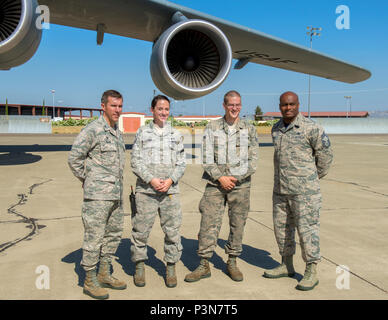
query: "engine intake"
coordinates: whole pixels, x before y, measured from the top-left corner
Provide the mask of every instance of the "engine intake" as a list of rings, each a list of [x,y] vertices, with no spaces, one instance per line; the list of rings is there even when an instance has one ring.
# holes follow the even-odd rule
[[[7,70],[11,68],[22,64],[28,61],[35,53],[40,43],[42,32],[42,30],[37,28],[35,24],[38,17],[36,10],[38,4],[36,0],[0,0],[0,69]]]
[[[221,85],[228,75],[231,67],[232,57],[232,51],[228,40],[221,30],[215,26],[205,21],[199,20],[186,20],[175,24],[166,30],[159,38],[156,42],[153,49],[150,63],[151,75],[156,86],[165,94],[178,100],[183,100],[197,98],[207,94],[213,91]]]

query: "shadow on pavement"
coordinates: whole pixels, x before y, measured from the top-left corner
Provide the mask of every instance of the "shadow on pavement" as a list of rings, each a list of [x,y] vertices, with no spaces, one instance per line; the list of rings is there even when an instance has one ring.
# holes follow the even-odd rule
[[[242,247],[242,252],[239,258],[252,265],[266,270],[276,268],[280,263],[276,261],[270,256],[271,254],[267,251],[256,248],[249,245],[243,244]],[[219,238],[218,245],[223,249],[228,241]]]
[[[271,258],[269,251],[262,250],[245,244],[243,245],[243,251],[239,258],[250,264],[259,268],[268,270],[277,267],[280,263]],[[190,272],[194,271],[199,264],[200,259],[197,254],[198,244],[198,240],[186,238],[182,236],[181,241],[183,248],[181,260],[184,265]],[[131,262],[130,251],[131,242],[129,238],[124,238],[120,243],[115,256],[116,262],[120,264],[127,275],[133,276],[135,272],[135,263]],[[84,283],[85,273],[81,265],[82,255],[82,247],[66,255],[61,261],[67,263],[74,263],[74,270],[78,277],[78,286],[82,287]],[[160,277],[164,278],[165,272],[165,263],[155,256],[156,252],[152,247],[147,246],[148,259],[145,263],[156,271]],[[224,258],[215,253],[209,261],[215,268],[226,274],[226,268],[227,254]],[[217,243],[219,247],[224,248],[227,241],[222,239],[218,239]],[[304,275],[297,273],[294,278],[300,281]],[[259,269],[257,273],[262,273]]]
[[[32,145],[0,145],[0,152],[20,153],[31,152],[51,152],[70,151],[72,147],[72,145],[43,145],[36,144]],[[132,144],[125,144],[126,150],[131,150],[132,148]]]
[[[198,244],[198,240],[188,239],[182,236],[181,241],[183,248],[181,259],[186,268],[191,272],[195,270],[198,267],[200,260],[199,256],[197,254]],[[209,261],[209,262],[213,264],[216,269],[223,271],[224,267],[224,263],[222,258],[215,252]]]
[[[263,250],[244,244],[242,244],[243,249],[242,253],[239,258],[250,264],[260,268],[268,270],[276,267],[280,264],[273,259],[268,251]],[[198,244],[198,240],[189,239],[182,237],[182,242],[183,250],[181,259],[184,265],[191,271],[195,270],[195,269],[199,264],[200,259],[197,254]],[[226,268],[227,254],[224,258],[215,253],[209,261],[213,264],[216,269],[220,270],[226,274]],[[219,247],[224,248],[227,241],[222,239],[218,239],[217,243]]]
[[[21,165],[28,164],[40,161],[42,158],[41,156],[23,152],[19,151],[15,152],[14,151],[6,154],[0,154],[0,166],[13,165]]]
[[[79,249],[70,253],[60,260],[63,262],[68,263],[74,263],[74,270],[75,272],[78,276],[78,286],[83,287],[84,282],[85,278],[85,272],[82,267],[80,263],[82,259],[82,248]]]
[[[125,273],[131,276],[133,276],[135,272],[135,264],[131,260],[131,254],[130,250],[131,242],[129,238],[122,239],[118,248],[116,252],[116,260],[122,267]],[[148,258],[145,262],[145,264],[152,268],[157,272],[159,276],[164,277],[165,273],[165,263],[161,260],[155,256],[156,251],[153,247],[147,246],[147,252]]]
[[[259,147],[273,147],[274,146],[273,143],[259,143]]]
[[[131,243],[130,239],[124,238],[121,242],[113,258],[122,266],[124,272],[129,276],[133,276],[135,272],[135,263],[131,262],[130,255],[131,255],[130,250]],[[74,270],[78,277],[78,286],[83,287],[84,282],[85,278],[85,271],[81,265],[82,255],[82,248],[81,248],[70,253],[61,259],[62,262],[69,263],[74,263]],[[164,278],[165,274],[165,266],[164,262],[159,259],[155,256],[156,250],[149,246],[147,247],[148,259],[144,263],[156,271],[160,277]],[[114,268],[110,270],[114,272]]]
[[[9,153],[15,153],[36,152],[51,152],[70,151],[73,145],[43,145],[35,144],[33,145],[0,145],[0,152],[4,153],[8,152]],[[196,155],[189,154],[188,151],[192,149],[202,149],[200,144],[190,145],[192,144],[185,144],[185,150],[189,157],[197,157]],[[259,147],[272,147],[274,143],[259,143]],[[131,150],[134,144],[125,144],[126,150]],[[200,155],[199,150],[198,152],[198,156]]]

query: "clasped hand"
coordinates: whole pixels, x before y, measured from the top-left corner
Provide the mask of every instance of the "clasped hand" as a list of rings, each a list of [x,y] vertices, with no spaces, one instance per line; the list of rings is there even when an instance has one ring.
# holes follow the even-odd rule
[[[218,180],[220,183],[222,188],[228,191],[232,190],[236,185],[237,181],[237,180],[235,177],[231,176],[223,176],[218,179]]]
[[[167,192],[170,187],[173,183],[172,179],[170,178],[166,179],[166,180],[159,178],[153,178],[150,183],[154,189],[155,191],[162,192]]]

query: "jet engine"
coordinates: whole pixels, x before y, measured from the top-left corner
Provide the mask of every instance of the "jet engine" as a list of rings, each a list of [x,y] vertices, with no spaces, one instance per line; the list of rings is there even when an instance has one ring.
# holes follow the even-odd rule
[[[42,30],[36,27],[36,23],[38,15],[36,11],[38,4],[36,0],[0,0],[0,69],[7,70],[11,68],[22,64],[28,61],[35,53],[41,41]]]
[[[221,30],[212,24],[201,20],[190,20],[186,19],[173,25],[163,32],[154,45],[151,58],[150,65],[151,75],[154,82],[161,92],[178,100],[183,100],[197,98],[208,94],[221,85],[228,75],[231,67],[232,59],[232,51],[228,40]]]

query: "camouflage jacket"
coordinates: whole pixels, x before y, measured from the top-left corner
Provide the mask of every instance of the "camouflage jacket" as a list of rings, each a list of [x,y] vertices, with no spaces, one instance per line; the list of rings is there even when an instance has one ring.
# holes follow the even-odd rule
[[[123,138],[118,128],[114,129],[109,126],[102,115],[97,120],[93,121],[82,130],[75,140],[68,158],[68,163],[74,175],[83,183],[84,195],[84,199],[103,200],[118,200],[122,199],[123,182],[123,173],[125,162],[125,146]]]
[[[333,156],[329,138],[325,133],[322,127],[299,113],[295,120],[286,128],[282,119],[273,126],[272,131],[272,136],[274,147],[274,192],[280,194],[315,194],[320,192],[319,179],[326,175],[332,162]]]
[[[172,179],[173,183],[166,194],[172,194],[179,193],[179,189],[178,182],[183,175],[186,167],[186,162],[183,142],[183,138],[179,131],[171,127],[171,125],[168,121],[161,134],[154,129],[154,123],[150,122],[149,124],[141,127],[137,131],[131,154],[131,165],[133,172],[138,178],[136,184],[136,191],[151,194],[155,194],[160,193],[154,190],[150,183],[153,178]]]
[[[210,122],[207,126],[204,133],[202,147],[202,158],[204,171],[203,178],[213,185],[220,186],[218,179],[222,176],[233,176],[238,180],[235,188],[250,187],[251,179],[251,175],[256,171],[258,159],[259,142],[256,128],[244,120],[239,120],[235,127],[235,131],[229,133],[229,127],[224,117],[223,118]]]

